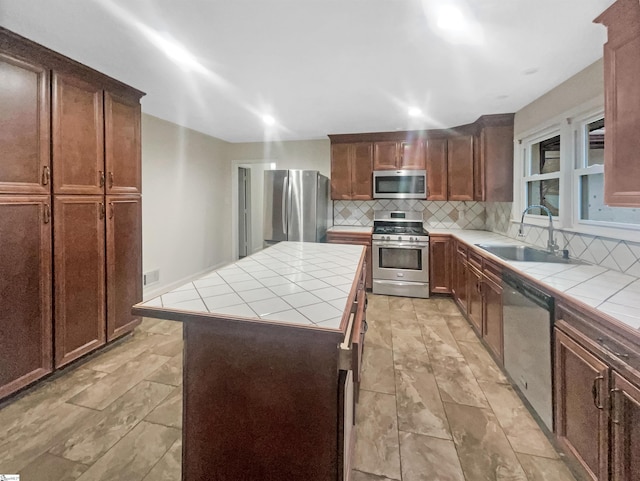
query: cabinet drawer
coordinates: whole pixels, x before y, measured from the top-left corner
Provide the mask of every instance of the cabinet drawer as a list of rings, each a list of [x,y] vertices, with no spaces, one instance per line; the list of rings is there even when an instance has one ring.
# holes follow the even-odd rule
[[[482,271],[482,263],[483,257],[475,251],[469,250],[468,254],[468,258],[469,264],[476,268],[478,271]]]
[[[501,284],[502,272],[502,268],[497,264],[485,258],[484,261],[483,270],[484,276],[499,285]]]

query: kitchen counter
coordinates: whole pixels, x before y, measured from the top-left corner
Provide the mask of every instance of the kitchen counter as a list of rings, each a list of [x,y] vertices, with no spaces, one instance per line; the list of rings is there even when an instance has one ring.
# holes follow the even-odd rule
[[[364,250],[363,246],[291,242],[281,242],[274,246],[204,275],[173,290],[136,306],[137,314],[156,318],[161,310],[165,319],[186,321],[193,316],[182,315],[188,313],[209,316],[235,317],[336,329],[340,327],[350,291],[354,282],[354,276]]]
[[[353,245],[283,242],[205,275],[157,298],[133,307],[134,314],[184,322],[182,480],[222,479],[234,480],[283,479],[317,481],[339,481],[349,469],[355,440],[354,413],[361,374],[363,344],[366,330],[365,273],[365,246]]]
[[[505,260],[475,246],[474,244],[527,245],[516,240],[493,232],[470,230],[438,229],[429,229],[430,234],[445,234],[450,235],[476,248],[484,255],[535,281],[552,292],[556,292],[569,299],[580,302],[613,319],[623,325],[635,329],[640,329],[640,278],[602,267],[588,264],[562,264],[539,262],[524,262]]]
[[[347,233],[350,232],[360,233],[367,234],[371,234],[373,229],[371,226],[350,226],[341,225],[337,226],[333,226],[328,228],[327,232]]]

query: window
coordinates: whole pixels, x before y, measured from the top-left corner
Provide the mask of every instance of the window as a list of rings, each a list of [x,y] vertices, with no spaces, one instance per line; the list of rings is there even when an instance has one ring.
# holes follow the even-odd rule
[[[560,211],[560,174],[561,170],[560,153],[561,136],[557,134],[529,142],[525,148],[525,164],[524,168],[525,196],[527,206],[536,205],[541,205],[548,208],[552,215],[558,216]],[[546,212],[539,208],[528,211],[529,215],[540,215],[547,216]]]
[[[604,205],[604,149],[605,121],[601,114],[595,118],[591,118],[579,123],[577,129],[578,148],[576,149],[575,190],[577,194],[578,219],[580,223],[586,224],[607,225],[611,226],[619,224],[640,225],[640,209],[634,208],[611,207]]]

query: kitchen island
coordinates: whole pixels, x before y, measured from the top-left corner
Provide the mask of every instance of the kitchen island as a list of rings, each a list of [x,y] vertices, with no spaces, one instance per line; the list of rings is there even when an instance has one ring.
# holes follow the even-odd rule
[[[138,315],[184,322],[183,427],[183,480],[340,480],[349,478],[351,452],[355,441],[354,418],[364,338],[366,303],[364,285],[366,266],[364,246],[283,242],[203,276],[155,299],[134,306],[133,312]]]

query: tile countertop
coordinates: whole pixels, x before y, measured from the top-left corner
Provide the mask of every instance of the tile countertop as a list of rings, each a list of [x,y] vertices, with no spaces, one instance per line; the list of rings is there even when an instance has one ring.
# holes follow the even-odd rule
[[[635,329],[640,329],[640,278],[632,276],[602,267],[588,264],[561,264],[538,262],[520,262],[505,260],[485,251],[481,250],[486,257],[495,259],[536,280],[541,284],[560,292],[564,295],[581,302]],[[505,245],[527,245],[514,239],[493,232],[470,230],[461,230],[429,229],[430,234],[446,234],[451,235],[470,245],[481,243],[491,243]]]
[[[164,312],[178,311],[210,314],[315,326],[331,329],[338,329],[357,270],[364,246],[353,245],[292,242],[281,242],[275,245],[219,269],[215,270],[160,296],[140,304],[141,307],[163,308]]]
[[[327,232],[349,232],[364,233],[371,234],[373,229],[371,226],[348,226],[341,225],[337,226],[328,227]]]

